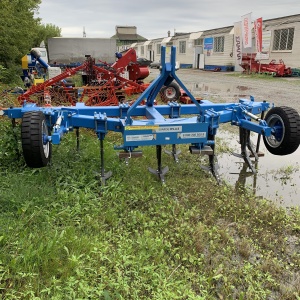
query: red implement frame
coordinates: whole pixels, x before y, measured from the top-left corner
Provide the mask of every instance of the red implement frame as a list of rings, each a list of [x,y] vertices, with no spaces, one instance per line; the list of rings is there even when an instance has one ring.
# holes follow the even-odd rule
[[[270,61],[268,64],[263,64],[256,60],[256,53],[252,53],[248,54],[243,54],[242,59],[241,67],[248,73],[264,73],[272,75],[278,77],[290,76],[292,75],[292,71],[290,67],[286,67],[286,66],[281,58],[277,64],[275,60]]]

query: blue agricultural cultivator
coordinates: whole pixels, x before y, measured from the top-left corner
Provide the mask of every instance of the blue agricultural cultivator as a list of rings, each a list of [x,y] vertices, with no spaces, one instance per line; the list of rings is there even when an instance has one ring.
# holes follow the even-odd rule
[[[79,139],[79,128],[88,128],[94,130],[100,142],[101,180],[102,185],[111,176],[111,172],[106,173],[104,166],[104,143],[105,137],[109,131],[119,132],[122,136],[123,144],[114,146],[120,158],[126,159],[141,156],[142,152],[136,149],[143,146],[156,146],[157,168],[149,168],[163,183],[169,167],[162,167],[162,145],[169,145],[173,148],[170,152],[177,162],[179,152],[176,146],[182,144],[187,144],[191,154],[208,155],[209,164],[208,168],[218,180],[215,153],[215,137],[220,124],[227,123],[239,127],[239,138],[242,154],[238,154],[248,165],[252,172],[256,171],[252,164],[250,156],[258,160],[258,155],[261,136],[268,151],[275,155],[287,155],[293,153],[298,147],[300,143],[300,120],[299,113],[294,109],[287,106],[270,108],[269,102],[255,102],[253,97],[248,100],[239,98],[239,103],[213,103],[207,100],[196,100],[175,73],[175,63],[176,49],[172,46],[170,63],[165,61],[166,48],[162,47],[161,56],[162,68],[160,74],[132,105],[121,103],[117,106],[105,106],[93,107],[87,106],[83,103],[78,103],[74,106],[40,107],[31,103],[25,103],[20,107],[3,109],[0,113],[12,119],[12,124],[17,119],[22,118],[21,134],[23,153],[26,162],[29,167],[38,168],[46,166],[50,161],[52,144],[60,144],[63,136],[71,131],[75,131]],[[165,105],[155,105],[155,99],[162,87],[168,85],[174,81],[177,83],[191,99],[191,104],[179,104],[175,100]],[[257,133],[258,137],[256,145],[251,144],[250,137],[251,132]]]

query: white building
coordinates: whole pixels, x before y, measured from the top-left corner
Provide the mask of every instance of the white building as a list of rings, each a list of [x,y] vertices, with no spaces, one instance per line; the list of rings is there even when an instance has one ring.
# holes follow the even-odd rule
[[[180,64],[180,68],[197,68],[209,70],[216,70],[227,71],[240,70],[235,61],[234,32],[232,26],[202,31],[197,31],[190,33],[177,33],[173,36],[169,36],[155,39],[144,42],[136,43],[133,45],[137,52],[138,56],[147,58],[154,61],[160,60],[160,46],[166,46],[167,56],[170,52],[170,46],[177,46],[176,59]],[[300,68],[300,14],[288,16],[273,19],[263,20],[263,33],[266,38],[268,49],[264,49],[268,53],[262,57],[261,63],[267,63],[273,60],[283,60],[286,66],[293,68]],[[249,49],[243,49],[243,53],[255,53],[255,46],[254,29],[253,31],[253,47]],[[208,46],[211,41],[210,48]]]

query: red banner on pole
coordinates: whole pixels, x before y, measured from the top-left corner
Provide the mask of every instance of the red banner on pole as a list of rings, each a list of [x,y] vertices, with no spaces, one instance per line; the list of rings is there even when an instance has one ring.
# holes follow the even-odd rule
[[[256,43],[256,50],[258,53],[262,52],[262,18],[259,18],[254,21],[254,27]]]

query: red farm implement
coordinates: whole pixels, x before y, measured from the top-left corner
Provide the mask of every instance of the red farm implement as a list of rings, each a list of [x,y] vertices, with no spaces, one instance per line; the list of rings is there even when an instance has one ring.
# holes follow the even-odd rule
[[[138,64],[135,50],[131,48],[124,53],[116,53],[117,61],[111,65],[104,62],[100,62],[102,66],[96,65],[94,57],[86,56],[85,63],[73,68],[67,68],[60,74],[37,85],[33,85],[18,97],[19,104],[23,105],[25,102],[34,103],[40,106],[49,106],[53,105],[57,106],[64,105],[74,106],[78,102],[85,103],[86,106],[114,106],[124,102],[131,103],[135,100],[131,95],[140,94],[146,90],[150,83],[144,83],[143,80],[149,76],[149,70],[147,66],[142,66]],[[176,83],[166,84],[160,91],[160,97],[163,102],[176,101],[187,104],[192,103],[190,98]],[[81,74],[83,86],[76,87],[71,77],[77,74]],[[200,97],[197,101],[201,101]]]
[[[89,106],[106,106],[117,105],[124,100],[126,95],[130,95],[143,92],[149,85],[142,81],[149,75],[149,68],[138,65],[135,49],[129,49],[124,54],[116,53],[118,59],[114,64],[110,65],[103,62],[101,66],[97,66],[94,59],[87,55],[86,60],[81,66],[73,68],[68,68],[62,73],[40,84],[31,87],[17,98],[20,104],[27,102],[35,103],[40,106],[53,104],[58,105],[74,105],[78,102],[83,102]],[[80,72],[82,74],[82,78],[85,85],[81,87],[75,87],[70,78]]]
[[[256,60],[256,53],[251,53],[249,54],[243,54],[241,66],[245,71],[243,72],[250,73],[262,73],[271,75],[277,77],[291,76],[292,74],[292,70],[290,67],[286,67],[286,66],[281,58],[278,63],[274,60],[271,60],[268,64],[262,63]]]

